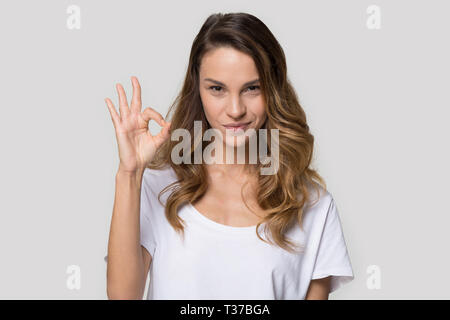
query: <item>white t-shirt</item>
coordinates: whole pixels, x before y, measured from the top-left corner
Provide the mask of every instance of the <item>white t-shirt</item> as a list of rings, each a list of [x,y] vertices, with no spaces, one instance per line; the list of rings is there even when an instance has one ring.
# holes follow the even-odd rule
[[[330,193],[319,186],[321,191],[321,198],[315,205],[304,210],[303,223],[303,232],[297,223],[287,231],[286,236],[297,243],[305,245],[305,251],[301,253],[291,253],[277,246],[261,241],[256,234],[256,226],[244,227],[233,227],[218,223],[206,217],[188,203],[180,207],[178,213],[185,222],[185,240],[174,230],[165,217],[164,208],[157,199],[159,192],[166,186],[177,179],[174,170],[170,167],[161,170],[145,169],[143,176],[141,192],[140,231],[141,245],[145,247],[152,256],[149,274],[149,283],[147,299],[206,299],[269,300],[305,299],[306,294],[311,280],[331,276],[331,293],[355,278],[354,277],[336,205]],[[161,201],[165,204],[171,190],[162,194]],[[261,224],[260,235],[267,240]],[[316,197],[315,191],[311,196]]]

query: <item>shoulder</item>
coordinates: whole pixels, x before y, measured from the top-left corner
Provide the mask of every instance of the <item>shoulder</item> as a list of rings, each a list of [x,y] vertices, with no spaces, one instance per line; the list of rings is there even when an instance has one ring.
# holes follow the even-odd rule
[[[143,182],[143,187],[148,188],[157,193],[158,193],[168,185],[177,180],[176,174],[170,165],[160,169],[155,169],[145,168],[143,175],[142,184]]]
[[[313,185],[311,184],[308,185],[309,199],[306,205],[309,209],[317,210],[321,210],[328,209],[330,205],[334,202],[333,194],[328,190],[324,188],[319,184],[313,181]]]
[[[320,185],[314,182],[314,186],[310,185],[308,187],[309,195],[309,199],[304,208],[304,217],[306,223],[323,225],[325,222],[328,216],[337,213],[334,198],[331,192],[327,190]]]

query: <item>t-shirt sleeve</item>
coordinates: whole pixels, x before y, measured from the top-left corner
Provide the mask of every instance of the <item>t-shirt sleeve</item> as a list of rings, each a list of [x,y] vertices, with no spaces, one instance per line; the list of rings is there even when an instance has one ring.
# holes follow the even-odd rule
[[[149,169],[145,169],[142,180],[140,200],[140,244],[145,247],[152,257],[153,257],[156,247],[156,242],[155,231],[156,231],[154,227],[155,223],[151,217],[152,209],[152,201],[156,201],[152,187],[152,177],[150,173]],[[108,255],[104,256],[104,261],[107,262]]]
[[[319,244],[318,251],[312,275],[312,279],[319,279],[331,276],[331,284],[330,293],[334,291],[354,279],[352,268],[345,241],[339,215],[338,209],[333,198],[331,199],[326,218],[321,239]]]

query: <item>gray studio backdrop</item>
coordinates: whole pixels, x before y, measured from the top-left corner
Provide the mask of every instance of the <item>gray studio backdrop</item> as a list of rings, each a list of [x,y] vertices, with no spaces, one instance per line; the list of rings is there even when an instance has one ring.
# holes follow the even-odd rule
[[[106,299],[106,254],[114,194],[114,179],[119,161],[113,126],[104,99],[109,96],[117,105],[116,83],[121,82],[131,98],[131,75],[137,76],[142,86],[143,105],[153,107],[164,115],[181,86],[192,42],[208,14],[219,12],[246,12],[256,15],[270,28],[285,50],[289,76],[298,93],[316,141],[314,165],[325,178],[337,204],[356,279],[331,295],[329,299],[413,299],[450,298],[447,273],[450,268],[448,250],[450,154],[448,145],[450,108],[449,87],[449,1],[229,1],[225,4],[218,1],[31,1],[1,1],[0,8],[1,58],[0,63],[1,110],[0,123],[1,154],[0,179],[0,299]],[[79,8],[79,26],[70,18]],[[151,122],[151,131],[156,132],[158,126]]]

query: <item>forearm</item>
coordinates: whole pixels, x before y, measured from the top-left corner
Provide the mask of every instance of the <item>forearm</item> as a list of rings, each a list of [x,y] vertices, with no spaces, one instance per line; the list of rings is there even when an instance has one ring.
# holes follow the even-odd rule
[[[141,247],[140,244],[140,200],[141,186],[143,169],[134,174],[125,173],[119,169],[116,175],[115,181],[116,185],[114,205],[111,223],[108,247],[107,282],[107,293],[109,299],[142,299],[145,283],[144,267]]]

